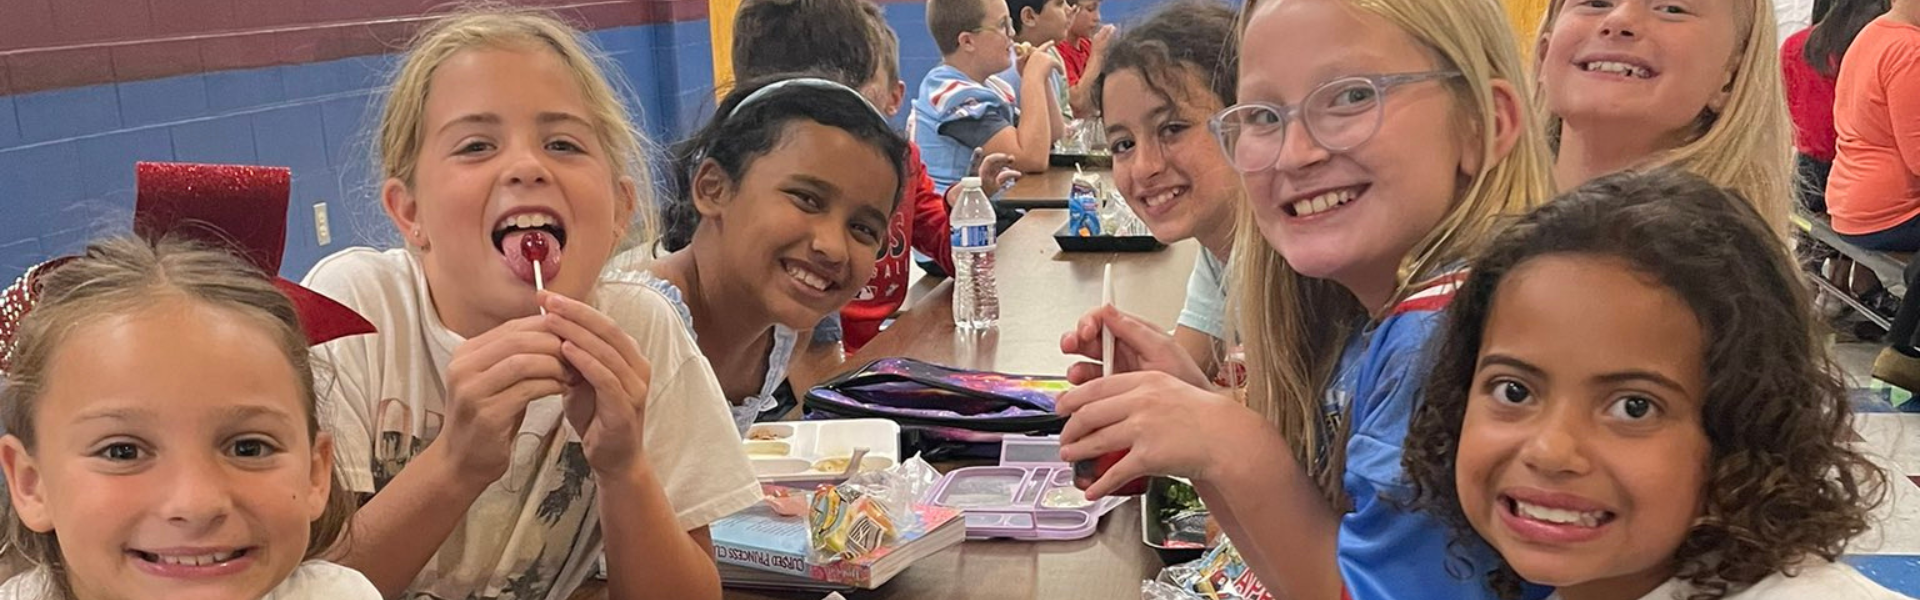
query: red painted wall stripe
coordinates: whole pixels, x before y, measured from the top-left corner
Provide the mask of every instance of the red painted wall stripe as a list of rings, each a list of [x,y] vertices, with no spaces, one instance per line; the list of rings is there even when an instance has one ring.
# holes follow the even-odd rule
[[[438,1],[348,0],[6,0],[0,3],[0,95],[149,79],[203,72],[316,62],[394,52],[422,25],[441,12]],[[520,5],[546,7],[586,30],[706,19],[706,0],[515,0]]]

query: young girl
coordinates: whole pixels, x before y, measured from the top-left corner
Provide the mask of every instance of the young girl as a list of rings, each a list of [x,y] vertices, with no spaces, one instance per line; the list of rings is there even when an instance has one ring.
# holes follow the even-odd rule
[[[1454,304],[1424,402],[1408,431],[1405,466],[1419,493],[1417,504],[1452,523],[1461,539],[1492,544],[1505,565],[1490,579],[1511,598],[1516,578],[1557,586],[1559,597],[1616,600],[1900,598],[1835,560],[1850,539],[1868,528],[1868,513],[1886,489],[1885,474],[1853,448],[1850,409],[1835,369],[1818,341],[1804,286],[1770,227],[1735,194],[1682,171],[1666,170],[1600,178],[1555,201],[1502,234],[1478,260]]]
[[[1780,53],[1784,85],[1795,134],[1796,188],[1801,207],[1814,213],[1826,213],[1825,189],[1836,153],[1837,135],[1834,125],[1834,107],[1838,73],[1843,56],[1861,31],[1874,19],[1888,10],[1888,0],[1838,0],[1830,4],[1823,0],[1813,8],[1813,25],[1792,34],[1783,41]]]
[[[35,269],[17,290],[35,289],[34,301],[8,303],[0,355],[9,356],[0,398],[5,431],[0,447],[11,503],[6,520],[9,553],[35,567],[0,586],[0,599],[92,600],[99,598],[340,598],[376,600],[379,592],[359,573],[317,559],[343,538],[353,499],[335,480],[332,439],[320,429],[307,344],[294,304],[256,269],[234,256],[171,238],[153,243],[127,238],[94,243],[80,256]]]
[[[1238,68],[1232,39],[1235,14],[1223,4],[1206,0],[1190,0],[1169,4],[1117,39],[1106,54],[1094,88],[1094,104],[1104,116],[1116,188],[1161,242],[1168,243],[1197,238],[1205,250],[1196,261],[1173,338],[1211,378],[1226,350],[1226,282],[1224,274],[1233,239],[1235,213],[1243,198],[1239,178],[1205,127],[1208,118],[1234,103]]]
[[[601,280],[601,271],[650,187],[628,114],[576,32],[547,17],[521,12],[472,12],[449,17],[428,27],[414,40],[390,88],[379,129],[382,202],[408,247],[394,250],[349,249],[322,260],[308,275],[309,285],[366,315],[380,333],[324,344],[320,354],[339,374],[329,396],[349,490],[372,495],[360,510],[343,563],[362,570],[386,594],[443,598],[564,597],[583,581],[604,547],[611,598],[718,598],[719,586],[705,525],[758,500],[760,495],[712,374],[664,297],[642,285]],[[536,294],[534,260],[546,291]],[[543,259],[525,249],[545,243]]]
[[[794,405],[776,401],[775,393],[784,382],[797,331],[807,329],[850,302],[874,274],[875,260],[887,243],[890,219],[905,179],[906,142],[857,90],[824,79],[772,77],[738,84],[720,104],[710,122],[675,150],[678,196],[668,208],[662,246],[670,254],[622,277],[660,291],[671,301],[720,379],[721,390],[731,402],[734,424],[742,434],[761,414],[778,418]]]
[[[1212,121],[1231,164],[1243,172],[1250,209],[1238,228],[1232,282],[1249,377],[1246,406],[1212,394],[1171,340],[1106,308],[1085,318],[1062,344],[1080,354],[1098,357],[1103,324],[1115,333],[1118,367],[1141,370],[1089,382],[1061,397],[1060,410],[1072,416],[1063,433],[1062,459],[1074,461],[1124,450],[1131,452],[1087,490],[1096,498],[1146,473],[1189,477],[1263,583],[1289,598],[1478,598],[1491,594],[1472,574],[1485,572],[1481,565],[1449,562],[1444,525],[1387,500],[1405,493],[1398,462],[1407,417],[1419,401],[1417,375],[1424,372],[1424,347],[1468,255],[1490,236],[1500,215],[1521,212],[1549,194],[1544,145],[1527,122],[1519,58],[1495,3],[1478,0],[1288,0],[1249,3],[1243,18],[1238,104]]]
[[[1774,9],[1767,0],[1555,0],[1541,24],[1535,58],[1548,139],[1557,151],[1554,173],[1560,189],[1569,189],[1602,174],[1647,165],[1676,165],[1741,192],[1784,237],[1791,195],[1791,130],[1780,71]]]

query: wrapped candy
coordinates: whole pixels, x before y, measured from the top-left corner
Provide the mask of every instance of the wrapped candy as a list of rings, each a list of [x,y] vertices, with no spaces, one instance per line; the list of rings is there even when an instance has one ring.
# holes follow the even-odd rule
[[[898,533],[893,520],[879,500],[868,495],[855,486],[837,485],[822,485],[814,494],[809,520],[810,551],[815,559],[824,562],[835,560],[855,560],[897,540]]]

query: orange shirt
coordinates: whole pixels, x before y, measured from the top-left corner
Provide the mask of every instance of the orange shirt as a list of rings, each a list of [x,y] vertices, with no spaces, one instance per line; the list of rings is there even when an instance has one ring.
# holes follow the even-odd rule
[[[1835,117],[1838,153],[1828,183],[1827,196],[1834,229],[1842,234],[1859,235],[1884,231],[1920,215],[1920,27],[1883,16],[1867,25],[1844,56],[1836,88]]]

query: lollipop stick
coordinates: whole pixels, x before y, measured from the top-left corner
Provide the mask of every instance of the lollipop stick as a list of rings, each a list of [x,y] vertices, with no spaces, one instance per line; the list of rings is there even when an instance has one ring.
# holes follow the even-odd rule
[[[1114,353],[1114,338],[1110,328],[1103,324],[1101,335],[1102,352],[1101,363],[1103,377],[1113,375]],[[1114,288],[1111,263],[1104,265],[1103,276],[1103,295],[1102,302],[1103,306],[1112,306],[1114,302]]]
[[[530,262],[533,270],[533,277],[537,292],[544,291],[544,279],[542,265],[543,261],[548,257],[549,246],[545,234],[526,234],[521,240],[521,249],[524,258]],[[548,314],[542,304],[538,309],[542,315]]]
[[[544,279],[540,262],[533,262],[534,279],[537,292],[544,291]],[[539,313],[546,316],[547,312],[543,304],[539,306]]]

